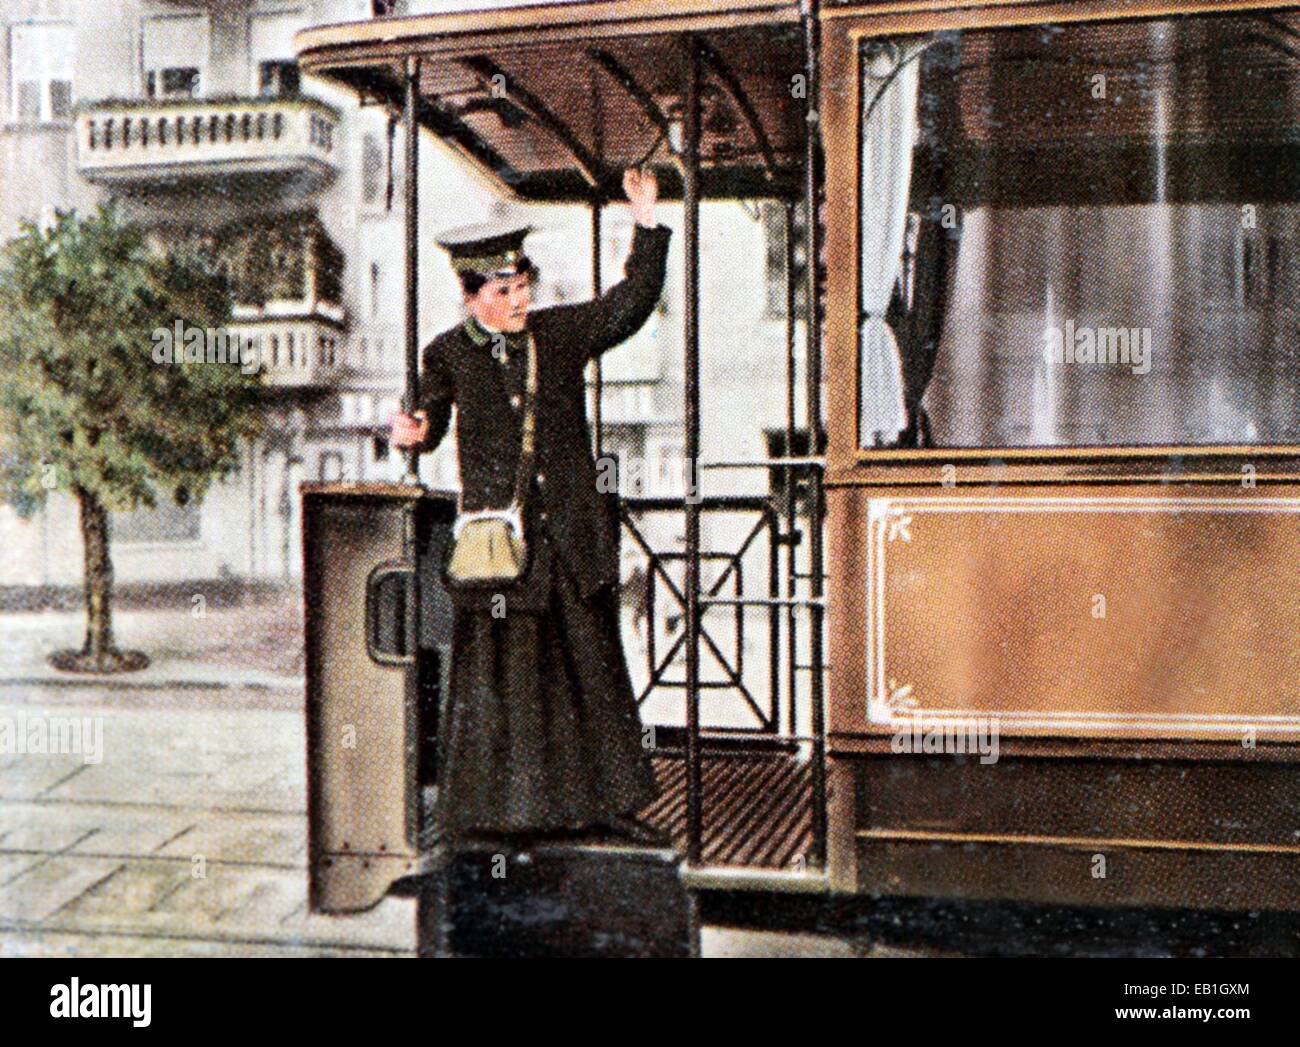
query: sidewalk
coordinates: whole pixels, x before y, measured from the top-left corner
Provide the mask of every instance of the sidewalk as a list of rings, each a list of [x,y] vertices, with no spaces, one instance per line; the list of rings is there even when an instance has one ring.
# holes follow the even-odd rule
[[[295,599],[212,609],[197,618],[186,607],[118,610],[114,616],[119,645],[146,650],[153,664],[142,672],[107,678],[55,672],[44,663],[50,650],[80,645],[85,622],[80,612],[0,613],[0,720],[12,725],[48,716],[89,717],[103,727],[102,759],[88,764],[80,755],[0,754],[0,956],[248,955],[299,956],[411,956],[415,947],[415,901],[390,897],[370,912],[338,918],[307,914],[305,721],[303,716],[301,611]],[[846,954],[849,946],[831,938],[704,929],[705,955]]]
[[[389,897],[367,913],[329,917],[307,914],[304,720],[300,709],[252,708],[232,690],[208,707],[133,707],[113,702],[80,706],[60,703],[51,715],[99,717],[103,725],[102,762],[87,764],[80,756],[0,755],[0,956],[413,956],[415,947],[415,900]],[[705,956],[784,955],[852,955],[850,944],[829,936],[703,929],[702,942]],[[22,704],[0,701],[0,720],[38,716],[40,693],[24,695]]]
[[[301,714],[292,710],[59,707],[56,715],[100,717],[103,725],[102,762],[86,763],[79,755],[0,755],[0,955],[188,955],[211,954],[303,955],[404,955],[414,948],[414,902],[391,898],[370,912],[342,919],[306,914],[305,726]],[[0,705],[0,718],[37,715],[30,701]]]
[[[62,672],[49,667],[45,657],[55,649],[81,647],[85,620],[82,612],[50,611],[0,614],[0,686],[88,686],[136,690],[187,688],[255,689],[303,691],[301,610],[295,600],[285,599],[248,606],[205,610],[198,617],[190,607],[115,611],[115,631],[120,647],[144,650],[151,658],[149,667],[139,672],[106,676]]]

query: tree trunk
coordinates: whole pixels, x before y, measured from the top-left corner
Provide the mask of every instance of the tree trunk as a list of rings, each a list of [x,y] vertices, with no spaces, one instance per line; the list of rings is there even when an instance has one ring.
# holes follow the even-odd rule
[[[86,633],[82,656],[102,670],[107,670],[118,655],[114,642],[111,605],[113,578],[113,570],[109,545],[109,521],[108,512],[94,493],[78,487],[76,494],[79,500],[84,562],[84,587],[87,615]]]

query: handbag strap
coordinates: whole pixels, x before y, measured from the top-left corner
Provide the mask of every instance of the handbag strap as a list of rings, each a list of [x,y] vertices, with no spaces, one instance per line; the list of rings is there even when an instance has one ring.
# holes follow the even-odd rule
[[[538,379],[538,355],[534,337],[530,331],[527,340],[527,373],[524,398],[521,440],[521,449],[512,501],[512,506],[522,506],[532,473],[535,454],[536,403]]]
[[[526,342],[527,372],[524,398],[520,454],[510,508],[514,509],[521,508],[526,495],[535,457],[536,401],[538,378],[538,364],[535,340],[530,331]],[[458,514],[464,514],[464,490],[463,485],[457,496]]]

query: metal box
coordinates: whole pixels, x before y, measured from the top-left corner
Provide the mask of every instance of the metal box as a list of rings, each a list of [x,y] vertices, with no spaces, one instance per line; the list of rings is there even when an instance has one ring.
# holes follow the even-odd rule
[[[450,666],[451,605],[441,581],[441,566],[455,511],[455,496],[399,485],[305,484],[302,489],[303,507],[310,910],[323,913],[356,912],[380,902],[394,882],[418,870],[420,831],[435,773],[434,758],[438,707]]]

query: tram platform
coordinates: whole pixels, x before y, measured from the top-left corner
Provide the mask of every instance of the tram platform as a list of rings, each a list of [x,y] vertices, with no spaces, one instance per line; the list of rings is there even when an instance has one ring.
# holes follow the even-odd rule
[[[702,761],[703,865],[775,870],[803,871],[812,841],[812,788],[810,763],[797,751],[761,752],[723,750],[706,752]],[[682,754],[658,755],[653,761],[663,795],[642,813],[643,818],[671,834],[675,848],[685,852],[687,831],[686,765]]]

